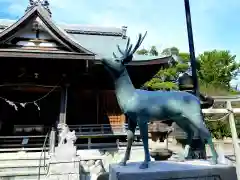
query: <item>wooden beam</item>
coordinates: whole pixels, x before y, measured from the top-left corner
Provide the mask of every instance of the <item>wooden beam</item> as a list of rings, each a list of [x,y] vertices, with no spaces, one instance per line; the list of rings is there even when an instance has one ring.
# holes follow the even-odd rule
[[[14,91],[18,91],[29,92],[34,93],[32,92],[41,93],[46,93],[50,91],[50,88],[38,87],[14,87],[10,88],[7,88],[12,90]],[[53,91],[59,91],[60,88],[58,87]],[[53,86],[51,89],[54,88]]]
[[[68,59],[68,60],[72,59],[81,60],[94,60],[95,57],[92,55],[90,55],[82,53],[76,53],[60,51],[56,52],[45,51],[35,50],[36,51],[31,50],[31,51],[26,50],[8,49],[1,49],[0,52],[0,57],[19,58],[30,58],[35,59],[39,58],[44,59]]]
[[[204,114],[225,114],[229,113],[229,110],[225,109],[219,109],[221,108],[215,109],[210,108],[208,109],[204,109],[202,110]],[[240,114],[240,108],[233,108],[232,110],[234,114]]]

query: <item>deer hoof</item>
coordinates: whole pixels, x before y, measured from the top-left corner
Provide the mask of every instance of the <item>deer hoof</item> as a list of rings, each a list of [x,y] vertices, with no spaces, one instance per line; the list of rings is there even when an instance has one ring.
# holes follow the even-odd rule
[[[214,158],[210,161],[211,166],[212,165],[214,165],[218,164],[218,160]]]
[[[185,161],[185,157],[181,155],[179,155],[181,156],[177,158],[177,161],[180,162],[184,162]]]
[[[121,166],[126,166],[126,162],[122,161],[118,164]]]
[[[148,162],[143,162],[140,166],[139,168],[141,169],[145,169],[148,168]]]

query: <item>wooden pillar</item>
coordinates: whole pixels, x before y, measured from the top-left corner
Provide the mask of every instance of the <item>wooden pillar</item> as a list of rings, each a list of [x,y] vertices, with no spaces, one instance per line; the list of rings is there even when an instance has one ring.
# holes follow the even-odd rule
[[[56,138],[56,132],[54,128],[53,127],[50,134],[49,143],[49,154],[51,155],[55,153]]]
[[[232,106],[230,101],[227,101],[227,108],[230,114],[229,115],[229,123],[231,131],[233,144],[234,153],[236,158],[236,168],[237,178],[240,179],[240,158],[239,149],[238,138],[235,122]]]
[[[67,107],[68,91],[68,86],[64,86],[63,88],[62,86],[61,97],[60,112],[59,120],[59,124],[66,124],[66,119]]]
[[[97,124],[99,124],[99,91],[97,91],[96,94],[96,115],[97,117],[96,116],[97,120]]]
[[[125,128],[126,126],[125,127],[126,119],[125,114],[122,114],[120,117],[121,121],[122,131],[125,132],[126,132],[127,129]]]
[[[121,123],[124,124],[126,123],[126,119],[125,114],[121,114],[120,119],[121,119]]]

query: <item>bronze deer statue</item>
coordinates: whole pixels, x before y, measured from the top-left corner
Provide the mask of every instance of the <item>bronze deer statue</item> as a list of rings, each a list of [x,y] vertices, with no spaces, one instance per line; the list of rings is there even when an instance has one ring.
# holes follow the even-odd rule
[[[128,118],[128,126],[127,139],[128,143],[124,157],[120,163],[122,165],[126,165],[127,160],[129,160],[132,143],[133,143],[136,126],[139,125],[140,133],[143,142],[145,158],[143,162],[140,166],[141,169],[148,168],[150,160],[150,156],[148,142],[148,123],[153,119],[157,119],[161,120],[170,119],[174,122],[187,133],[187,144],[184,149],[184,152],[181,158],[183,160],[187,158],[192,139],[194,135],[194,131],[198,130],[201,140],[208,143],[211,149],[213,163],[216,164],[218,156],[214,147],[210,133],[203,121],[203,119],[200,101],[197,97],[190,93],[179,91],[151,91],[136,89],[135,88],[132,83],[126,68],[126,65],[133,59],[133,55],[142,43],[147,33],[143,36],[140,34],[137,42],[135,46],[130,45],[130,41],[129,37],[124,51],[120,49],[119,44],[117,47],[121,55],[119,58],[113,53],[114,58],[110,59],[102,59],[102,63],[111,75],[114,81],[117,100],[122,111]]]

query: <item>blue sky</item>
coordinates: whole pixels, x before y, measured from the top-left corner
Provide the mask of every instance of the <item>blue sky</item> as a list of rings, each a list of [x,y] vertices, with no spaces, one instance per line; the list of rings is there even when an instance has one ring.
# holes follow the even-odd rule
[[[123,25],[128,25],[128,35],[135,39],[138,33],[146,30],[148,31],[148,35],[143,45],[146,49],[152,45],[156,45],[159,50],[161,50],[167,47],[176,46],[182,51],[188,51],[188,44],[185,20],[184,4],[184,0],[49,0],[51,9],[53,14],[53,20],[58,23],[62,22],[76,24],[85,24],[107,26],[115,26],[120,27]],[[234,54],[239,55],[236,57],[240,60],[240,0],[190,0],[190,4],[192,13],[192,21],[196,54],[203,52],[204,50],[219,49],[229,50]],[[0,0],[0,18],[5,19],[16,19],[22,16],[28,4],[28,0]]]

